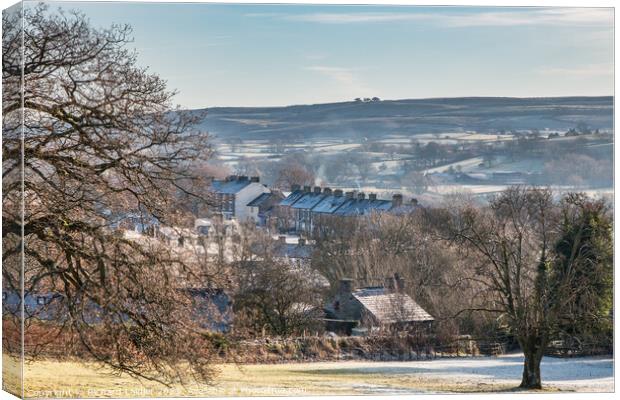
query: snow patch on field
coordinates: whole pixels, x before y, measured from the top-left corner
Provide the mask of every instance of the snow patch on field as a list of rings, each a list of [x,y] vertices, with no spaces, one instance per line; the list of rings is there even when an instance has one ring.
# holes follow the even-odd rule
[[[497,357],[482,357],[439,359],[424,361],[396,362],[361,362],[357,361],[334,363],[322,363],[313,367],[323,370],[324,374],[329,374],[330,368],[336,368],[338,373],[382,375],[408,377],[406,376],[426,377],[436,380],[451,382],[458,378],[459,384],[468,385],[492,385],[505,384],[518,386],[523,366],[523,354],[511,354]],[[541,369],[543,385],[563,390],[585,392],[610,392],[614,390],[613,369],[613,357],[559,358],[545,357],[542,362]]]

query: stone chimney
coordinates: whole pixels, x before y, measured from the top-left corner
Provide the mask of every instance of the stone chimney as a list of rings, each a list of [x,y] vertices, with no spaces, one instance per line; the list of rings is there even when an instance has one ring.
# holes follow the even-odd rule
[[[257,176],[252,176],[251,178],[250,176],[250,181],[252,182],[256,182],[256,183],[260,182],[260,178]]]
[[[365,198],[365,193],[361,192],[357,195],[358,200],[364,200]]]
[[[375,201],[377,199],[377,195],[374,193],[370,193],[368,197],[370,199],[368,200]]]
[[[306,242],[307,241],[303,238],[299,238],[298,241],[298,245],[301,246],[305,246]]]
[[[331,188],[327,187],[323,189],[323,193],[327,195],[331,195],[332,193],[332,192]]]
[[[392,198],[392,207],[397,207],[401,206],[403,201],[403,197],[402,194],[394,194]]]
[[[340,189],[336,189],[335,191],[334,189],[334,196],[338,197],[342,197],[343,193],[344,192]]]
[[[304,186],[303,189],[304,192],[309,193],[311,192],[311,186]]]
[[[278,238],[278,243],[282,244],[286,244],[286,236],[282,235],[281,234]]]
[[[319,186],[315,186],[314,189],[314,193],[316,194],[320,194],[321,192],[321,187]]]
[[[291,192],[292,192],[296,191],[301,189],[299,188],[301,188],[299,184],[292,184],[291,187]]]
[[[340,295],[349,294],[354,290],[354,283],[353,279],[347,278],[342,278],[341,280],[340,278],[338,292]]]
[[[394,273],[394,278],[396,285],[395,285],[397,290],[400,291],[404,291],[406,288],[406,282],[398,273]]]

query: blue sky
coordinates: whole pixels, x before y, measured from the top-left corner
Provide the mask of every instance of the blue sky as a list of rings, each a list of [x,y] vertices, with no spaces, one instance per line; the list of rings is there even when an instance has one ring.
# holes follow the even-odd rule
[[[64,8],[81,9],[95,26],[106,27],[113,23],[127,23],[133,26],[134,42],[130,45],[138,50],[140,63],[167,80],[170,87],[178,90],[177,102],[183,107],[194,108],[217,106],[263,106],[333,102],[376,96],[386,99],[472,96],[534,96],[613,95],[613,10],[608,8],[529,8],[289,5],[248,5],[156,3],[58,3]]]

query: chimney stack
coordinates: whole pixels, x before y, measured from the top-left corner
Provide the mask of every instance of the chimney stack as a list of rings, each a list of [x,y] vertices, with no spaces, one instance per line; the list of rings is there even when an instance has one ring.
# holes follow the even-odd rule
[[[339,288],[338,290],[339,294],[348,294],[352,293],[353,289],[353,283],[354,283],[353,279],[347,278],[341,278],[339,282]]]
[[[248,180],[248,176],[247,176],[241,175],[243,176],[239,176],[238,179],[240,181],[246,181]]]
[[[256,183],[260,182],[260,178],[257,176],[252,176],[251,178],[250,176],[250,181],[252,182],[256,182]]]
[[[394,273],[394,278],[396,285],[395,285],[397,290],[400,291],[404,291],[406,287],[406,282],[398,273]]]
[[[331,188],[327,187],[323,189],[323,193],[327,195],[331,195],[332,193],[332,192]]]
[[[411,205],[416,206],[418,205],[418,200],[416,198],[412,198],[411,201]]]
[[[291,187],[291,192],[297,191],[301,188],[299,184],[292,184]]]
[[[385,279],[384,287],[390,291],[395,291],[396,287],[396,282],[395,277],[391,276],[387,277]]]
[[[335,191],[334,189],[334,196],[338,197],[342,197],[343,193],[344,192],[340,189],[336,189]]]
[[[370,193],[368,198],[370,199],[368,200],[375,201],[377,199],[377,195],[374,193]]]
[[[346,196],[347,198],[352,199],[354,196],[355,192],[353,191],[348,191],[350,192],[346,192]]]
[[[316,194],[320,194],[321,192],[321,187],[319,186],[315,186],[314,189],[314,193]]]
[[[358,200],[364,200],[365,198],[365,194],[362,192],[358,193],[358,197],[357,195]]]
[[[298,241],[298,245],[301,246],[305,246],[306,242],[304,238],[299,238]]]
[[[402,194],[394,194],[392,198],[392,207],[397,207],[401,206],[403,201],[403,197]]]
[[[304,186],[303,189],[303,191],[307,193],[311,192],[311,186]]]
[[[278,238],[278,242],[281,244],[286,244],[286,236],[282,235],[281,234]]]

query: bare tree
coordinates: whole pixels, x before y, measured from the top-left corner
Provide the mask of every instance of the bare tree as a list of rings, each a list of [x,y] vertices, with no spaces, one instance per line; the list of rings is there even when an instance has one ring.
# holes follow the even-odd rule
[[[247,243],[252,254],[251,262],[239,263],[236,273],[238,284],[238,290],[235,299],[239,328],[257,332],[261,331],[280,336],[299,334],[307,329],[316,329],[323,324],[319,319],[322,315],[323,298],[325,289],[322,277],[308,267],[292,265],[282,254],[282,244],[274,241],[267,235],[255,231],[251,241]]]
[[[79,12],[52,11],[41,5],[24,10],[23,36],[17,26],[21,25],[20,14],[3,14],[3,130],[3,176],[13,177],[3,183],[3,260],[19,257],[22,243],[25,251],[23,283],[26,293],[47,292],[59,293],[64,314],[56,324],[66,336],[73,338],[96,360],[119,372],[167,383],[189,376],[208,381],[212,376],[208,352],[195,350],[205,347],[199,325],[189,317],[190,299],[182,287],[207,284],[196,268],[170,249],[153,240],[132,240],[114,231],[115,216],[131,211],[170,225],[184,217],[183,210],[176,206],[174,193],[193,194],[191,189],[200,186],[188,167],[194,160],[208,158],[210,153],[205,134],[191,129],[204,115],[176,110],[172,107],[173,92],[167,90],[164,81],[136,64],[136,55],[124,48],[130,40],[130,27],[117,25],[101,30],[92,28]],[[5,288],[19,293],[22,280],[19,261],[3,268]],[[29,350],[35,338],[26,334],[26,356],[34,356]],[[22,161],[25,180],[18,179]],[[23,130],[18,122],[22,115],[24,120]],[[21,205],[25,206],[22,225]],[[23,97],[19,85],[23,79]],[[23,38],[23,59],[20,51]]]
[[[477,256],[474,273],[469,279],[482,285],[476,296],[470,298],[471,305],[467,310],[484,311],[500,315],[516,338],[525,356],[521,388],[541,388],[540,362],[550,340],[557,336],[561,327],[560,322],[568,309],[573,309],[576,299],[585,297],[592,293],[594,286],[583,279],[577,281],[581,264],[597,262],[592,255],[592,242],[573,238],[584,234],[589,218],[574,218],[575,224],[562,223],[561,215],[570,211],[574,215],[582,215],[590,206],[590,201],[556,203],[550,190],[513,187],[502,193],[485,208],[466,207],[440,210],[429,215],[452,243],[457,244],[462,251],[471,253]],[[610,231],[602,231],[597,240],[610,241]],[[573,239],[567,242],[564,233],[571,229]],[[583,317],[572,315],[578,319]]]
[[[313,185],[315,181],[315,176],[313,172],[301,164],[291,160],[287,160],[278,166],[277,177],[274,186],[282,190],[290,190],[292,184],[297,184],[302,186],[307,185]]]

